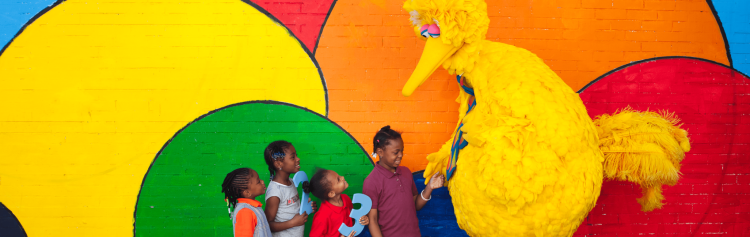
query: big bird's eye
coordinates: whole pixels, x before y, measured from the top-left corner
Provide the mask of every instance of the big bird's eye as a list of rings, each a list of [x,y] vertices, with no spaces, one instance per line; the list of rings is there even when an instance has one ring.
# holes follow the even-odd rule
[[[425,37],[430,37],[428,31],[429,25],[423,25],[420,29],[420,34]]]
[[[436,38],[440,36],[440,28],[436,25],[438,24],[431,24],[428,29],[428,33],[429,33],[431,37]]]
[[[429,37],[436,38],[440,36],[440,30],[439,26],[436,25],[438,24],[433,24],[429,25],[423,25],[420,29],[420,34],[425,37]]]

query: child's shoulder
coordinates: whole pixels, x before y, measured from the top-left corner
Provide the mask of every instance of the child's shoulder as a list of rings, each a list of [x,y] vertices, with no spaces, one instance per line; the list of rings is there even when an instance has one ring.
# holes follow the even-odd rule
[[[367,182],[372,180],[376,178],[375,176],[378,175],[378,171],[376,169],[378,168],[373,168],[366,178],[364,182]]]
[[[236,214],[238,219],[250,220],[250,221],[258,219],[257,218],[257,216],[256,216],[254,211],[249,208],[240,208],[242,209],[238,210]]]
[[[292,189],[296,190],[296,188],[290,178],[290,183],[292,183],[291,185],[287,185],[277,182],[273,180],[270,181],[267,187],[267,191],[269,189]]]

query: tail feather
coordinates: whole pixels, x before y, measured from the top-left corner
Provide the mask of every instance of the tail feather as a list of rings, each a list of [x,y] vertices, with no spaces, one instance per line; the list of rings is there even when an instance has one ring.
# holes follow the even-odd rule
[[[661,185],[675,185],[680,178],[680,162],[684,159],[685,153],[690,150],[690,145],[686,130],[680,129],[679,120],[673,113],[664,112],[658,113],[650,111],[643,112],[634,110],[628,107],[612,115],[601,115],[594,120],[600,140],[600,148],[604,154],[605,159],[603,167],[605,179],[634,182],[640,185],[644,195],[637,200],[642,206],[643,211],[650,211],[661,207],[664,198],[661,192]]]
[[[655,185],[657,186],[645,187],[642,186],[642,190],[643,196],[637,199],[638,203],[642,205],[642,211],[647,212],[657,209],[661,208],[663,205],[662,201],[666,198],[662,195],[661,185]]]

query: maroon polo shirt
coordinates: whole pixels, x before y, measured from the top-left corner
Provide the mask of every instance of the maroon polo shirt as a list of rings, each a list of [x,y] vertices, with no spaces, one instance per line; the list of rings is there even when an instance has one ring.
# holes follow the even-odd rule
[[[397,236],[421,236],[419,228],[419,223],[417,218],[414,197],[418,192],[412,174],[408,168],[403,166],[399,166],[394,173],[376,163],[374,168],[365,180],[363,186],[363,193],[372,199],[372,209],[378,209],[378,223],[384,237]]]

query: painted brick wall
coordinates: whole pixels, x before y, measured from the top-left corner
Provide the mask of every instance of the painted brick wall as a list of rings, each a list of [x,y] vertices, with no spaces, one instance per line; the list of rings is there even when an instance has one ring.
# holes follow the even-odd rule
[[[382,125],[389,124],[405,133],[408,159],[403,163],[414,171],[423,169],[426,164],[423,157],[436,150],[449,139],[457,119],[455,98],[459,94],[455,78],[439,68],[411,97],[405,98],[399,93],[421,54],[424,42],[416,38],[408,20],[408,14],[401,9],[402,1],[372,1],[342,0],[337,2],[323,31],[316,56],[326,77],[331,105],[330,118],[352,133],[363,146],[371,152],[372,136]],[[576,90],[609,71],[633,61],[662,56],[689,56],[703,58],[727,64],[728,60],[720,30],[708,4],[702,0],[627,0],[541,1],[507,0],[503,1],[487,1],[490,20],[489,40],[512,44],[527,49],[541,57],[566,83]]]
[[[232,224],[227,219],[227,209],[223,194],[219,190],[226,174],[237,168],[246,167],[256,170],[267,187],[270,183],[270,174],[263,155],[264,147],[276,140],[286,140],[292,142],[300,161],[301,170],[306,172],[310,179],[318,168],[333,170],[345,177],[349,184],[346,194],[361,193],[363,181],[372,169],[372,164],[359,145],[346,132],[324,117],[299,107],[273,102],[252,102],[230,106],[210,113],[191,123],[174,136],[160,152],[149,169],[139,193],[135,214],[135,236],[232,236]],[[264,204],[265,194],[255,199]],[[306,234],[309,232],[312,221],[308,221]],[[311,198],[321,204],[316,197]]]
[[[720,18],[729,46],[732,57],[733,67],[746,74],[750,73],[750,14],[747,10],[750,6],[750,2],[741,0],[712,0],[714,6]]]
[[[38,13],[55,2],[54,0],[17,1],[9,1],[0,1],[0,9],[4,9],[0,13],[0,18],[3,19],[0,23],[0,50],[18,33],[19,29],[25,25],[28,21]]]
[[[728,67],[696,59],[684,58],[666,58],[637,63],[605,76],[580,93],[591,117],[606,113],[612,113],[629,105],[638,110],[666,110],[676,113],[681,119],[684,127],[689,133],[692,148],[683,161],[681,169],[682,177],[677,185],[664,188],[665,202],[663,208],[647,213],[640,212],[640,205],[634,200],[642,195],[637,185],[625,182],[604,182],[598,203],[576,233],[582,236],[597,236],[601,235],[634,236],[650,235],[689,236],[717,235],[722,236],[748,236],[750,232],[750,128],[750,78]]]
[[[270,13],[274,17],[280,20],[303,44],[310,52],[314,52],[319,37],[320,31],[328,14],[331,9],[334,0],[319,0],[315,1],[289,0],[257,0],[255,1],[248,1],[258,5]]]
[[[402,97],[399,91],[415,66],[424,43],[416,38],[399,1],[369,0],[311,0],[126,2],[103,0],[67,0],[35,21],[0,56],[0,176],[0,202],[10,208],[31,236],[133,236],[135,210],[142,181],[158,152],[182,127],[210,111],[243,101],[266,100],[288,102],[326,116],[331,120],[313,122],[305,116],[294,117],[295,121],[279,121],[279,117],[265,116],[266,122],[242,117],[274,112],[277,108],[238,114],[193,132],[189,149],[174,152],[176,163],[164,164],[163,182],[147,181],[143,183],[161,203],[180,202],[159,191],[176,190],[201,206],[168,206],[192,212],[186,219],[170,218],[164,206],[141,203],[152,214],[161,211],[161,216],[143,216],[154,233],[181,235],[222,235],[227,230],[222,203],[214,203],[217,193],[208,186],[195,186],[223,177],[231,166],[261,166],[256,159],[246,164],[241,155],[255,150],[270,139],[315,140],[319,143],[300,142],[312,164],[350,170],[353,193],[369,165],[355,141],[370,153],[373,133],[387,123],[404,133],[407,157],[403,163],[416,173],[426,165],[424,157],[446,142],[455,127],[458,89],[455,78],[440,69],[410,97]],[[707,91],[692,93],[682,87],[674,93],[657,95],[675,86],[642,81],[635,83],[627,76],[598,86],[617,88],[618,93],[583,94],[593,115],[618,109],[626,103],[640,103],[641,108],[663,106],[678,111],[696,135],[694,149],[685,161],[682,184],[665,189],[669,204],[661,211],[645,214],[638,211],[634,200],[640,190],[629,183],[606,182],[600,201],[577,234],[592,236],[624,236],[628,233],[685,236],[694,234],[744,236],[748,231],[748,188],[747,96],[741,75],[721,67],[713,71],[699,71],[707,65],[693,63],[648,74],[637,80],[685,79],[690,86],[703,85]],[[663,56],[689,56],[729,64],[721,32],[706,0],[487,0],[491,23],[487,39],[517,45],[537,54],[575,90],[614,69],[634,61]],[[729,39],[736,68],[741,69],[747,32],[743,1],[720,1],[719,15],[729,13]],[[0,3],[0,14],[12,20],[0,22],[0,35],[16,35],[21,23],[47,4],[43,1]],[[430,204],[419,214],[427,235],[439,235],[441,227],[456,222],[449,209]],[[308,131],[320,122],[354,136],[325,151],[327,137]],[[224,121],[261,125],[258,130],[229,134],[217,130]],[[699,83],[685,74],[702,74],[701,78],[729,80],[726,84]],[[219,160],[222,168],[189,164],[179,158],[206,161]],[[242,140],[265,131],[263,142]],[[187,223],[209,216],[218,222]],[[449,205],[447,193],[442,194],[440,204]],[[302,135],[287,133],[292,129],[307,131]],[[349,158],[340,165],[338,156]],[[688,69],[673,75],[675,68]]]
[[[14,213],[30,236],[132,236],[135,206],[144,176],[161,148],[184,126],[210,111],[240,102],[256,100],[271,100],[293,104],[326,115],[327,107],[324,82],[315,62],[283,24],[273,20],[253,6],[241,1],[165,1],[157,2],[85,1],[69,0],[61,3],[37,19],[18,36],[0,56],[0,140],[0,201]],[[209,176],[222,177],[229,171],[221,170]],[[220,190],[213,184],[212,192],[218,195]],[[196,169],[184,169],[189,174]]]

